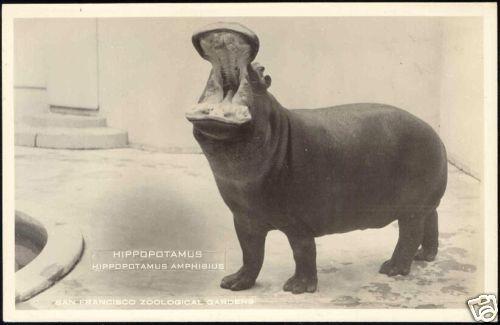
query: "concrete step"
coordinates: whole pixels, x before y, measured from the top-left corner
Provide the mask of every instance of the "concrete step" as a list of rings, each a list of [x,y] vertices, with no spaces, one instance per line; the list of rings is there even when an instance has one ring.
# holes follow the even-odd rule
[[[30,115],[24,117],[24,122],[30,126],[37,127],[57,127],[78,128],[101,127],[106,126],[106,120],[104,117],[90,116],[81,116],[65,114],[49,113],[41,113],[43,114]]]
[[[15,132],[15,145],[35,147],[61,149],[104,149],[126,147],[128,144],[128,135],[126,131],[105,127],[74,128],[60,127],[35,127],[24,125],[22,126],[17,126]]]

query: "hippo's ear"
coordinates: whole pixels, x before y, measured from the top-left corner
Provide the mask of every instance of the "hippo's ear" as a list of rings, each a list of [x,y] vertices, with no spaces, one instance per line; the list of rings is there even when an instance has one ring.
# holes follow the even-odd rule
[[[270,87],[272,81],[270,76],[269,75],[265,75],[264,77],[264,73],[265,67],[261,65],[261,64],[257,62],[253,62],[252,65],[252,67],[258,76],[260,82],[266,89]]]
[[[268,75],[267,74],[264,78],[264,81],[266,85],[266,88],[269,88],[271,86],[272,80],[270,76]]]

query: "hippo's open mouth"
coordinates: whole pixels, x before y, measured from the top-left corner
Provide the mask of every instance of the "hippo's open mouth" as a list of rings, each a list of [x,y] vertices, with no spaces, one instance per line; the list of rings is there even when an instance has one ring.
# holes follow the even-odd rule
[[[250,30],[236,23],[215,23],[207,26],[193,35],[192,40],[195,47],[202,57],[212,63],[212,70],[205,89],[198,103],[186,113],[187,119],[193,122],[204,120],[212,120],[225,123],[238,125],[243,124],[251,120],[251,115],[248,107],[252,104],[252,90],[249,83],[247,67],[257,54],[259,43],[257,36]]]

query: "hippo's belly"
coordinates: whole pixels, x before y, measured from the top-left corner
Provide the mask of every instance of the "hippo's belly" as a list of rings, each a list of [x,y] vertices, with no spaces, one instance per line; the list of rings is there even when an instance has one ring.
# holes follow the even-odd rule
[[[289,111],[290,127],[288,153],[288,170],[286,187],[282,190],[286,192],[287,208],[289,217],[304,223],[316,236],[359,229],[382,227],[402,216],[434,208],[437,206],[446,186],[446,154],[442,142],[429,125],[403,110],[380,104],[352,104],[320,109]]]

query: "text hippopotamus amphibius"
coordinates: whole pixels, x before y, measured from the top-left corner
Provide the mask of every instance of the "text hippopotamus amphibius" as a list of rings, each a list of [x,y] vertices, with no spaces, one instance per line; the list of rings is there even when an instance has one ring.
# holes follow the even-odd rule
[[[286,235],[292,248],[296,266],[294,275],[284,283],[284,290],[295,293],[314,292],[317,287],[315,237],[369,228],[382,228],[397,219],[399,224],[399,238],[392,257],[381,265],[380,272],[392,276],[409,274],[413,258],[431,261],[436,257],[438,245],[438,218],[436,209],[445,191],[447,180],[447,163],[445,147],[439,137],[429,125],[406,111],[388,105],[372,103],[360,103],[317,109],[285,109],[267,90],[272,80],[263,74],[264,68],[253,62],[260,45],[257,36],[244,26],[234,23],[214,23],[193,34],[192,42],[201,56],[211,62],[213,66],[205,89],[198,103],[185,114],[193,126],[193,132],[209,162],[222,198],[234,215],[234,223],[242,251],[243,265],[237,272],[222,278],[221,287],[233,290],[243,290],[253,286],[263,263],[266,233],[277,228]]]

